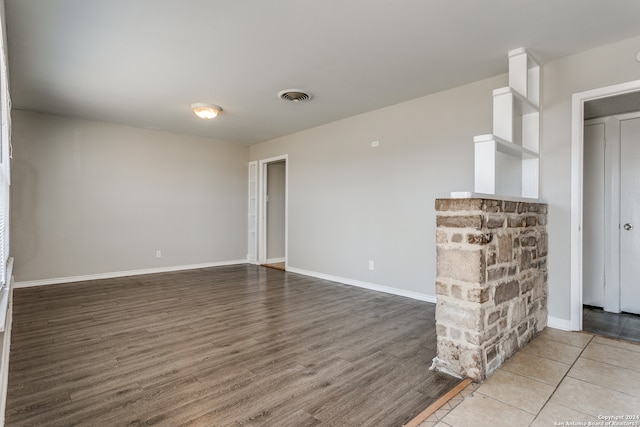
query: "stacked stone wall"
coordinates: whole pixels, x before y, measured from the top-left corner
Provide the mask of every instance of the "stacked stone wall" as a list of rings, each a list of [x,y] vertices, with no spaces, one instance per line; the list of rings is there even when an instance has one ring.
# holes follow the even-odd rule
[[[436,368],[454,375],[482,381],[547,325],[547,204],[473,198],[463,199],[436,199],[437,223],[436,239],[437,245],[436,318],[438,355],[435,361]]]

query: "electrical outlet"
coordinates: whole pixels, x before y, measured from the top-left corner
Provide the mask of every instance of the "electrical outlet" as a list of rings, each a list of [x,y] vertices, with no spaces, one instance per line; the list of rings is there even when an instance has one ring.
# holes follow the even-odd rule
[[[160,258],[162,257],[162,253],[161,250],[156,250],[156,258]]]
[[[373,148],[378,147],[380,143],[378,142],[380,141],[372,141],[371,143],[371,147]]]
[[[368,265],[369,263],[369,270],[374,270],[374,262],[373,260],[369,260]]]

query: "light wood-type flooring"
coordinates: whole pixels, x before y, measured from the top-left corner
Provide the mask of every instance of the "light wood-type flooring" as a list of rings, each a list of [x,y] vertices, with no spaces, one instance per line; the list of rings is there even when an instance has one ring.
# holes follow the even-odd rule
[[[249,264],[14,290],[14,313],[7,408],[7,426],[136,426],[147,425],[178,426],[401,426],[458,383],[456,379],[427,370],[435,353],[435,305]]]
[[[285,271],[286,270],[285,263],[286,262],[278,262],[280,263],[267,264],[263,264],[264,267],[272,268]]]

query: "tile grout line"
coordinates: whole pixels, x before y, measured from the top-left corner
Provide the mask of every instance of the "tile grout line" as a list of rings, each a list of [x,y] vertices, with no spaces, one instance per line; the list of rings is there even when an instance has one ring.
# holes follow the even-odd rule
[[[537,353],[533,353],[526,350],[527,346],[533,339],[517,352],[520,352],[535,356],[544,359],[568,365],[571,367],[575,361],[571,363],[566,363],[552,358],[544,355],[541,355]],[[580,346],[573,345],[559,340],[553,339],[550,337],[541,337],[544,339],[557,343],[563,344],[568,346],[577,348],[581,348]],[[591,337],[587,343],[584,347],[582,347],[582,352],[590,342],[598,335],[594,333],[588,332],[587,331],[586,335],[591,335]],[[538,334],[535,338],[539,338],[542,334]],[[583,353],[581,352],[578,358]],[[580,332],[586,332],[584,331],[577,331]],[[502,368],[503,364],[499,367]]]
[[[584,357],[584,353],[589,345],[593,343],[601,345],[595,341],[595,338],[600,337],[617,341],[626,342],[626,340],[618,338],[614,338],[605,336],[591,332],[587,341],[582,346],[573,346],[580,349],[580,351],[571,363],[565,363],[557,361],[556,362],[562,363],[568,366],[568,369],[555,386],[548,384],[546,384],[554,388],[553,390],[540,409],[534,414],[528,413],[535,416],[529,425],[530,426],[538,420],[540,414],[548,404],[551,399],[555,394],[564,380],[568,377],[570,372],[580,358]],[[466,396],[462,398],[461,393],[465,391],[463,390],[452,398],[461,397],[463,401],[476,394],[476,392],[490,399],[492,399],[517,409],[524,411],[523,409],[510,403],[504,402],[500,400],[482,393],[481,388],[482,384],[478,384],[478,387]],[[436,418],[434,426],[448,426],[444,420],[446,417],[454,408],[450,408],[444,416]],[[541,356],[534,353],[529,353],[538,357],[542,357],[549,360],[554,360],[547,357]],[[550,340],[563,343],[563,341],[552,339]],[[572,408],[561,405],[560,406],[570,409]],[[529,379],[540,382],[534,378]],[[636,344],[635,342],[631,342],[632,344]],[[521,374],[513,373],[519,375]],[[546,383],[541,382],[542,384]],[[522,376],[527,378],[526,376]],[[607,344],[600,344],[603,345]]]
[[[584,346],[571,346],[582,349],[576,357],[571,363],[566,363],[555,360],[551,358],[532,353],[524,352],[534,356],[564,364],[569,366],[567,370],[560,380],[557,385],[553,386],[550,384],[514,372],[506,371],[543,384],[553,387],[553,390],[540,409],[534,414],[510,403],[503,401],[482,393],[481,388],[484,383],[480,383],[476,389],[464,397],[461,396],[463,401],[478,393],[486,397],[497,401],[514,408],[528,413],[534,417],[531,423],[535,422],[540,413],[544,408],[555,393],[559,386],[582,355],[589,344],[593,341],[597,334],[589,333],[591,336]],[[412,423],[420,417],[420,421],[416,424],[407,424],[402,427],[417,427],[450,400],[460,395],[468,387],[474,383],[469,380],[469,384],[456,394],[452,396],[436,408],[429,412],[430,407],[435,405],[439,402],[436,402],[411,421]],[[448,410],[446,415],[438,419],[434,425],[447,425],[443,420],[454,408]],[[565,344],[564,342],[554,339],[546,338],[552,341]],[[424,413],[428,413],[425,417],[421,417]],[[502,365],[499,369],[503,369]],[[522,350],[526,348],[525,346]]]
[[[534,421],[556,391],[560,384],[565,378],[571,369],[591,342],[596,336],[590,332],[591,337],[583,347],[573,345],[564,343],[564,342],[547,337],[543,338],[557,343],[565,344],[572,347],[581,348],[580,352],[576,357],[573,362],[569,363],[562,362],[536,353],[531,353],[526,351],[526,346],[521,349],[520,351],[526,354],[543,359],[569,366],[567,370],[560,380],[557,385],[554,386],[541,380],[524,375],[521,373],[509,371],[504,369],[504,364],[499,367],[494,373],[500,371],[515,375],[535,382],[546,386],[553,387],[553,391],[539,410],[535,414],[511,403],[489,395],[482,392],[481,387],[484,383],[479,384],[478,388],[474,390],[473,394],[477,393],[511,407],[535,416]]]
[[[533,424],[549,402],[569,373],[573,367],[577,362],[580,358],[590,343],[592,342],[596,335],[592,335],[588,342],[584,346],[578,355],[570,366],[566,373],[564,374],[558,383],[554,388],[553,392],[549,396],[545,402],[537,413],[532,421],[529,425]]]
[[[505,371],[522,377],[527,378],[542,384],[548,385],[554,388],[553,391],[539,410],[534,414],[519,407],[511,403],[503,401],[494,397],[484,394],[481,389],[484,383],[478,384],[478,388],[462,399],[464,400],[478,393],[488,398],[509,406],[513,408],[527,413],[534,416],[534,417],[531,423],[535,422],[538,416],[543,409],[557,390],[560,384],[568,374],[571,369],[582,355],[586,348],[596,336],[590,333],[591,337],[581,349],[580,353],[576,357],[573,362],[569,364],[546,357],[538,355],[534,353],[527,353],[534,356],[558,362],[569,366],[566,372],[555,387],[545,383],[534,378],[530,378],[521,374]],[[551,339],[551,341],[562,343],[564,342]],[[499,370],[504,370],[502,365],[496,372]],[[444,421],[438,419],[437,423],[444,422]],[[577,346],[571,346],[574,347],[581,348]],[[443,419],[447,416],[446,416],[441,418]]]
[[[402,427],[417,427],[429,417],[456,396],[474,381],[468,378],[463,380],[457,385],[443,396],[436,401],[415,417]]]
[[[640,372],[634,369],[624,366],[615,365],[601,360],[585,357],[585,360],[604,364],[612,368],[620,369],[635,372]],[[629,342],[632,344],[637,344],[632,341],[626,341],[625,339],[615,338],[594,333],[594,338],[599,337],[611,340],[625,342]],[[618,347],[607,344],[597,342],[593,342],[594,345],[624,350],[632,352],[636,351],[625,349],[627,348]],[[631,397],[636,397],[636,396],[620,390],[615,389],[602,385],[598,384],[599,386],[615,392],[625,394]],[[589,381],[580,378],[572,377],[574,379],[582,382],[589,383]],[[580,356],[582,356],[582,352]]]

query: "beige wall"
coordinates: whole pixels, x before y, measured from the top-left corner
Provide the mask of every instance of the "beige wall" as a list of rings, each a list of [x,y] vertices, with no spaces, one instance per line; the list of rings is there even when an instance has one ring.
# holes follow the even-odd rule
[[[563,58],[543,65],[542,78],[541,160],[541,193],[543,198],[549,205],[549,228],[550,249],[549,256],[549,306],[550,316],[565,320],[570,318],[571,305],[570,296],[570,283],[571,189],[571,105],[573,93],[584,91],[640,79],[640,63],[634,59],[640,49],[640,37],[635,37]]]
[[[248,148],[214,140],[89,121],[71,119],[20,111],[13,111],[13,137],[11,250],[15,260],[16,281],[24,281],[246,259],[247,209],[246,183]],[[156,258],[156,250],[162,250],[162,258]]]
[[[435,295],[435,198],[448,196],[450,191],[473,190],[473,135],[492,132],[492,90],[507,84],[507,77],[503,75],[468,85],[353,117],[253,146],[249,149],[252,161],[288,153],[289,177],[288,266],[300,269],[431,296]],[[375,270],[369,271],[368,260],[375,261]],[[370,148],[371,141],[380,141],[379,148]]]
[[[289,266],[430,295],[434,295],[435,257],[433,199],[448,196],[450,191],[473,190],[473,135],[491,133],[491,91],[507,84],[505,75],[492,78],[301,132],[250,147],[252,161],[282,154],[289,154]],[[640,47],[640,36],[542,64],[541,172],[541,200],[549,204],[549,314],[562,325],[570,317],[571,150],[571,98],[573,93],[640,79],[640,63],[634,59]],[[376,271],[367,271],[367,259],[376,260]],[[380,139],[380,148],[372,149],[368,143]]]
[[[447,197],[451,191],[473,190],[473,136],[491,132],[492,113],[491,91],[508,84],[505,74],[287,136],[246,148],[197,138],[19,112],[14,115],[14,165],[12,247],[18,281],[31,279],[246,258],[246,161],[289,154],[289,265],[296,268],[426,295],[435,295],[435,227],[434,198]],[[640,78],[640,64],[634,58],[640,48],[640,36],[543,64],[542,70],[541,169],[541,197],[549,206],[549,316],[562,320],[570,319],[571,94]],[[172,224],[168,237],[158,233],[164,223]],[[154,258],[155,249],[163,249],[166,255],[160,260]],[[368,260],[375,260],[375,271],[368,270]],[[380,141],[380,148],[370,148],[371,141]]]

